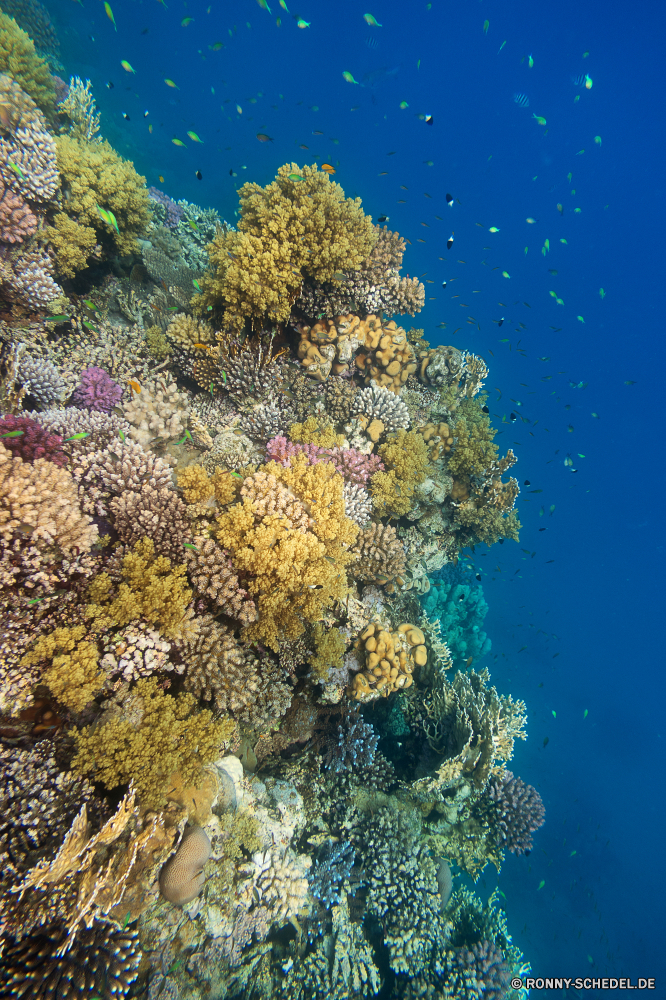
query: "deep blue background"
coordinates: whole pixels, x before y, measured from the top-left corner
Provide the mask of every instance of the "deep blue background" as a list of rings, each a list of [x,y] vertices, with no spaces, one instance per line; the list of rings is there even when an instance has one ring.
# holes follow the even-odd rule
[[[519,746],[511,767],[541,791],[548,815],[530,858],[509,858],[500,876],[512,933],[538,975],[656,976],[659,995],[666,995],[663,943],[664,735],[663,641],[664,351],[664,3],[638,3],[411,0],[289,0],[291,10],[312,24],[303,30],[274,0],[270,14],[253,0],[173,2],[112,0],[117,33],[98,0],[52,0],[49,6],[59,29],[67,72],[91,78],[103,118],[103,134],[153,183],[174,197],[216,207],[233,222],[237,187],[247,178],[265,185],[283,162],[330,162],[346,192],[410,240],[404,270],[429,282],[426,309],[416,320],[432,343],[452,343],[484,355],[489,364],[489,406],[503,424],[499,443],[520,455],[522,538],[474,558],[484,572],[493,650],[489,662],[495,685],[529,704],[529,740]],[[571,78],[588,72],[593,89],[576,88]],[[344,82],[343,69],[371,84],[365,87]],[[477,888],[489,891],[495,879],[488,869]],[[383,26],[368,27],[361,16],[369,10]],[[528,95],[529,109],[513,103],[516,92]],[[129,60],[137,74],[124,73],[120,60]],[[202,137],[202,146],[187,139],[188,129]],[[447,208],[446,191],[461,201]],[[258,143],[258,131],[275,141]],[[576,473],[563,463],[570,453]]]

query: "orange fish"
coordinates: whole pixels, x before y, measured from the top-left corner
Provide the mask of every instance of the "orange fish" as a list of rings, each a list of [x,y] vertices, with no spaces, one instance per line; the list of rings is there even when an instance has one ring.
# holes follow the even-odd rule
[[[136,381],[131,379],[128,379],[127,381],[131,388],[138,393],[141,393],[141,388],[140,384]]]
[[[200,343],[195,343],[194,346],[196,348],[206,350],[211,350],[210,346]]]
[[[321,169],[330,175],[336,173],[335,168],[331,165],[327,163],[323,163],[321,166]]]

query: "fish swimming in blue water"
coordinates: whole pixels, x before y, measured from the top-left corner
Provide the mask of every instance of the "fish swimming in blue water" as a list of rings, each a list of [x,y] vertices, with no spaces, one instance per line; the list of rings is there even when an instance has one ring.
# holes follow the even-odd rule
[[[519,107],[525,108],[529,107],[529,99],[527,95],[521,92],[514,93],[513,100]]]

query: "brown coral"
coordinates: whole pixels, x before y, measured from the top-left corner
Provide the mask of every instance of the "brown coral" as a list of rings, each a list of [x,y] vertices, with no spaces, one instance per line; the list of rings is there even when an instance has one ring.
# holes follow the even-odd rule
[[[394,585],[402,586],[406,565],[405,549],[397,536],[395,528],[390,525],[377,524],[373,523],[362,529],[353,550],[358,559],[353,572],[355,579],[384,585],[389,592]]]
[[[365,661],[364,668],[354,676],[351,688],[351,693],[355,699],[364,702],[387,696],[394,691],[410,687],[414,681],[412,675],[416,665],[423,666],[427,663],[427,652],[424,633],[414,625],[407,623],[401,624],[396,631],[389,632],[376,623],[371,623],[361,635],[355,646]]]
[[[124,492],[109,503],[109,508],[114,517],[114,524],[122,541],[130,546],[146,535],[153,541],[156,553],[175,561],[182,561],[185,552],[184,544],[191,541],[189,520],[186,506],[174,491],[166,488],[156,489],[145,483],[139,492]]]
[[[11,244],[23,242],[36,231],[38,224],[37,218],[31,210],[19,196],[3,185],[0,180],[0,240]]]
[[[195,539],[196,549],[187,549],[186,556],[189,574],[196,591],[207,596],[221,610],[244,625],[248,625],[257,620],[256,606],[245,589],[240,586],[237,575],[227,554],[213,539],[200,536]]]

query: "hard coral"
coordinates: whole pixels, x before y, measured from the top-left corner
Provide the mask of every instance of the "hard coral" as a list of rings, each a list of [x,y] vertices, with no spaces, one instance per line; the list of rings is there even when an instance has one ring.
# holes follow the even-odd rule
[[[0,182],[0,241],[12,244],[23,242],[37,230],[38,220],[27,204],[17,194],[6,187]]]
[[[192,544],[189,520],[186,506],[174,491],[164,487],[157,489],[148,484],[143,484],[139,492],[125,491],[111,501],[108,508],[114,518],[114,526],[123,542],[131,546],[143,537],[151,538],[157,556],[164,556],[174,561],[182,561],[185,553],[184,543]]]
[[[529,854],[532,848],[532,833],[541,827],[545,820],[545,809],[541,797],[534,787],[515,777],[511,771],[505,770],[500,776],[492,775],[483,797],[479,803],[479,810],[491,827],[499,842],[499,846],[516,854]]]
[[[230,617],[237,620],[244,625],[248,625],[257,620],[257,613],[255,604],[245,589],[241,587],[228,554],[212,539],[201,536],[195,539],[196,550],[188,549],[186,553],[186,560],[191,580],[196,591],[209,597],[214,605]]]
[[[390,592],[396,584],[401,587],[406,564],[404,548],[397,536],[395,528],[390,525],[372,523],[361,530],[353,550],[357,558],[353,574],[356,579],[386,586]]]
[[[99,411],[108,412],[119,403],[123,393],[123,389],[113,381],[105,370],[96,366],[91,366],[81,371],[81,381],[72,394],[71,403],[77,407]]]
[[[76,712],[81,712],[100,690],[104,681],[104,674],[99,668],[99,651],[96,644],[83,639],[87,631],[85,626],[56,628],[54,632],[39,639],[20,662],[20,667],[29,667],[50,660],[50,665],[42,669],[42,681],[58,701]]]
[[[47,360],[24,355],[19,365],[17,379],[25,393],[40,409],[45,409],[61,401],[64,390],[64,384],[58,368]]]
[[[56,261],[56,272],[59,278],[74,278],[77,272],[83,271],[94,257],[101,255],[101,248],[98,243],[96,231],[90,226],[81,224],[63,212],[58,212],[53,216],[52,224],[44,228],[44,237]]]
[[[32,463],[38,459],[45,459],[62,468],[67,463],[67,457],[62,449],[62,436],[50,433],[36,421],[26,416],[16,416],[8,415],[0,418],[0,436],[3,446],[15,457],[19,457],[25,462]]]
[[[273,323],[286,321],[300,290],[303,274],[322,282],[331,279],[339,268],[357,268],[370,252],[376,239],[371,219],[363,213],[359,199],[345,199],[342,188],[316,167],[286,164],[279,169],[276,180],[263,189],[257,184],[245,184],[240,190],[240,215],[237,232],[218,233],[209,248],[210,260],[215,275],[202,281],[203,293],[196,302],[201,310],[209,306],[221,313],[224,326],[240,331],[247,320],[255,329],[267,320]],[[297,172],[300,180],[289,179]]]
[[[365,659],[365,667],[354,676],[351,692],[358,701],[366,702],[387,696],[394,691],[410,687],[414,681],[412,675],[417,664],[423,666],[427,661],[427,653],[424,636],[420,629],[408,623],[404,623],[394,632],[388,632],[375,624],[370,624],[356,643],[356,647]]]
[[[160,874],[160,888],[163,896],[170,902],[176,905],[183,905],[190,902],[198,896],[205,882],[203,868],[211,853],[211,843],[204,829],[194,824],[186,829],[176,852],[163,867]]]

